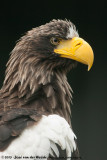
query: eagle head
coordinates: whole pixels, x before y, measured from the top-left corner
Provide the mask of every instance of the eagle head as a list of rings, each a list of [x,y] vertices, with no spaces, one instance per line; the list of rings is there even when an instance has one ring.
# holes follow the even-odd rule
[[[46,24],[39,27],[34,28],[26,33],[26,35],[22,37],[16,45],[11,54],[11,57],[9,63],[8,61],[8,66],[11,62],[11,67],[13,68],[17,66],[21,72],[21,70],[25,71],[25,68],[30,67],[36,68],[36,65],[43,66],[43,67],[46,71],[49,70],[53,71],[58,69],[62,71],[69,71],[77,62],[78,61],[87,65],[88,65],[88,70],[90,69],[93,63],[94,58],[92,49],[88,43],[81,38],[80,38],[75,26],[72,22],[65,20],[54,20]],[[11,61],[12,58],[12,63]]]

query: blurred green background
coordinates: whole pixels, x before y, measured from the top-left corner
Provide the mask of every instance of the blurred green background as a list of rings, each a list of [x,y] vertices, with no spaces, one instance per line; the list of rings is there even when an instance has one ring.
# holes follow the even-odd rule
[[[0,86],[1,88],[4,79],[5,67],[9,57],[9,54],[14,47],[18,39],[27,31],[35,27],[48,22],[53,19],[70,19],[76,26],[79,33],[80,37],[84,38],[92,47],[94,52],[95,58],[94,64],[91,70],[87,73],[87,66],[80,64],[68,74],[68,79],[74,92],[73,95],[72,116],[72,123],[74,131],[78,138],[78,143],[81,156],[83,160],[107,160],[107,98],[107,11],[107,4],[102,1],[77,1],[71,0],[65,1],[61,0],[57,1],[37,1],[27,0],[25,1],[3,1],[0,5]]]

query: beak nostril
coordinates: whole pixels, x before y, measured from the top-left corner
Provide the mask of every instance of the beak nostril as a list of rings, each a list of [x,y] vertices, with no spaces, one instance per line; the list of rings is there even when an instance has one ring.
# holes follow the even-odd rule
[[[77,47],[81,45],[83,43],[78,42],[80,43],[77,43],[75,47]]]

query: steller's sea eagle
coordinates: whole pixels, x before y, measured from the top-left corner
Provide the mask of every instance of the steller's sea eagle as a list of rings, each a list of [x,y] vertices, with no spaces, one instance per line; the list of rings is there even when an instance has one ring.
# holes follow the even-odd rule
[[[80,38],[75,26],[72,22],[65,20],[53,20],[46,24],[39,27],[34,28],[26,33],[18,42],[13,50],[12,50],[10,58],[7,64],[6,74],[4,82],[2,87],[0,91],[0,157],[6,159],[6,156],[15,159],[22,159],[30,160],[43,159],[47,160],[54,159],[79,159],[79,153],[77,147],[76,140],[76,136],[72,130],[71,121],[71,113],[70,104],[72,100],[72,90],[67,80],[66,74],[76,65],[78,61],[84,64],[88,65],[88,71],[91,67],[94,59],[93,52],[89,44],[84,40]]]

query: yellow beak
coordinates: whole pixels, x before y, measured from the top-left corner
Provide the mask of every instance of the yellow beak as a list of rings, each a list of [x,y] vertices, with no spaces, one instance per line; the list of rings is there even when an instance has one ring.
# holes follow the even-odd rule
[[[88,72],[91,68],[94,60],[94,56],[93,51],[90,45],[84,40],[82,38],[74,37],[73,39],[69,40],[62,40],[59,45],[58,45],[56,49],[54,49],[54,52],[60,54],[60,58],[61,57],[72,59],[82,63],[88,65]]]

